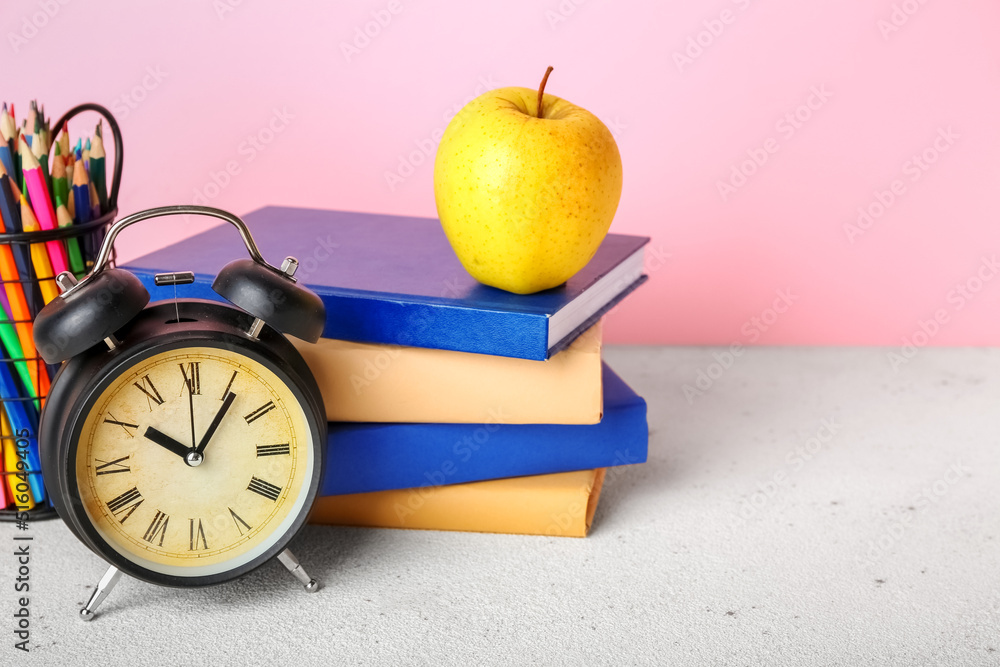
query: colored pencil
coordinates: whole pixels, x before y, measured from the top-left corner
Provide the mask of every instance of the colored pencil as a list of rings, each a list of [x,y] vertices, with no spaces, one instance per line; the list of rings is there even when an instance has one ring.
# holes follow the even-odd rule
[[[0,342],[14,365],[25,392],[30,393],[32,398],[36,398],[35,409],[40,410],[42,405],[38,400],[37,375],[33,379],[29,368],[30,364],[23,353],[18,335],[8,313],[4,310],[0,315]]]
[[[10,243],[9,246],[12,251],[13,259],[17,267],[17,273],[21,288],[26,301],[28,310],[32,313],[37,313],[44,304],[39,286],[33,278],[30,250],[26,243]],[[14,233],[23,232],[20,217],[20,208],[18,204],[18,193],[15,183],[6,175],[0,173],[0,224],[0,233]]]
[[[72,175],[74,171],[74,163],[71,156],[66,161],[66,168],[67,176],[66,180],[67,186],[67,194],[65,202],[71,217],[74,221],[76,220],[75,203],[75,197],[71,185]]]
[[[33,211],[36,216],[42,230],[52,230],[57,228],[57,220],[43,170],[31,150],[27,149],[27,144],[22,142],[20,149],[24,182],[28,188]],[[61,242],[57,240],[52,240],[45,243],[52,268],[56,274],[61,273],[69,269],[66,251]],[[22,213],[22,225],[24,217]]]
[[[4,454],[7,444],[2,425],[0,425],[0,475],[2,475],[2,479],[0,479],[0,509],[5,509],[15,504],[14,493],[9,491],[8,480],[8,476],[4,473],[5,469]],[[0,414],[4,414],[1,409]],[[16,482],[14,487],[16,490]]]
[[[91,208],[91,219],[94,220],[100,217],[101,214],[100,209],[100,204],[96,189],[92,181],[88,185]]]
[[[44,127],[36,130],[31,147],[32,153],[39,165],[45,178],[48,187],[48,191],[51,192],[51,178],[49,168],[49,163],[48,152],[49,146],[47,140],[47,136]]]
[[[26,440],[28,444],[25,448],[26,462],[29,470],[35,473],[28,476],[28,482],[36,503],[45,499],[45,492],[41,477],[41,470],[37,440],[37,420],[32,421],[31,416],[25,406],[25,401],[21,398],[7,364],[4,360],[7,356],[3,353],[0,357],[0,397],[14,436],[19,440]]]
[[[5,141],[10,140],[16,135],[16,124],[13,119],[12,112],[8,111],[8,107],[6,103],[4,103],[0,112],[0,135]]]
[[[62,128],[56,128],[62,130],[57,140],[58,146],[59,144],[60,154],[66,159],[71,154],[70,145],[70,140],[68,128],[68,121],[65,121]]]
[[[44,245],[40,243],[34,243],[29,245],[32,261],[35,271],[35,275],[42,293],[43,301],[46,305],[60,293],[55,283],[50,258]],[[32,209],[24,198],[19,194],[19,199],[21,210],[21,220],[23,231],[28,232],[40,231],[41,229]]]
[[[108,196],[106,178],[106,155],[104,147],[102,124],[98,123],[95,129],[95,134],[91,145],[89,169],[90,179],[96,189],[100,204],[100,211],[102,215],[108,211]]]
[[[63,202],[67,202],[69,189],[69,183],[66,166],[66,160],[62,154],[59,142],[56,142],[51,171],[52,185],[51,193],[54,203],[61,198]]]
[[[5,411],[0,408],[0,441],[2,445],[5,473],[5,482],[12,504],[19,498],[27,502],[17,503],[17,510],[26,511],[34,508],[35,503],[30,492],[18,493],[19,480],[17,474],[17,464],[19,459],[12,429]]]
[[[0,289],[0,305],[4,310],[6,312],[11,312],[10,304],[5,289]]]
[[[38,283],[34,280],[29,249],[26,244],[0,244],[0,276],[4,282],[4,288],[15,322],[20,321],[18,325],[23,349],[26,342],[34,349],[30,327],[33,313],[42,307],[43,301]],[[0,233],[21,232],[20,214],[18,202],[19,194],[6,174],[0,177]],[[32,306],[37,306],[37,310],[32,310]]]
[[[73,178],[73,188],[76,217],[74,221],[78,224],[82,224],[90,221],[92,210],[90,203],[90,196],[89,181],[86,170],[83,165],[83,161],[78,159],[74,165]]]
[[[82,276],[85,271],[85,264],[80,249],[79,243],[77,237],[71,237],[66,239],[67,253],[71,270],[78,278]],[[57,222],[60,228],[72,226],[73,222],[72,218],[61,196],[56,195],[56,210]]]
[[[7,105],[4,103],[0,116],[0,153],[0,163],[2,163],[8,173],[12,175],[16,175],[13,157],[13,141],[17,133],[16,126],[8,111]]]
[[[23,123],[24,130],[21,132],[27,134],[33,134],[38,120],[37,105],[35,100],[29,102],[29,108],[28,113]]]
[[[32,335],[32,314],[25,299],[23,286],[34,285],[35,281],[23,283],[18,280],[18,271],[13,258],[10,245],[0,243],[0,272],[9,309],[4,315],[10,314],[9,322],[13,324],[21,352],[20,357],[26,359],[28,375],[30,381],[29,390],[33,398],[43,399],[39,406],[43,404],[50,387],[50,379],[47,370],[39,359]],[[14,354],[14,350],[8,346],[10,354]],[[0,233],[4,232],[4,228],[0,225]]]
[[[4,168],[5,172],[9,174],[16,174],[16,170],[8,142],[4,141],[0,144],[0,163]]]

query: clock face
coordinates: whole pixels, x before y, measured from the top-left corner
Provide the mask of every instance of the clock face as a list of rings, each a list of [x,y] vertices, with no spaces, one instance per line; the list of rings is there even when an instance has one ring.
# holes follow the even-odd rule
[[[268,367],[238,352],[214,347],[185,347],[148,356],[123,371],[101,392],[85,418],[76,449],[75,466],[79,495],[92,525],[106,544],[130,561],[151,571],[174,576],[207,576],[226,572],[256,559],[283,537],[302,512],[315,464],[313,437],[303,409],[290,388]]]

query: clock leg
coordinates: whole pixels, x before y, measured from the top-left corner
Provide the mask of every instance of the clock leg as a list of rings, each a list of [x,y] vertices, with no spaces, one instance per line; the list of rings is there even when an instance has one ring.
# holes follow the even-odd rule
[[[98,606],[104,601],[121,577],[121,571],[114,567],[110,567],[101,579],[94,592],[85,607],[79,611],[83,619],[88,621],[92,619]]]
[[[294,555],[289,549],[286,549],[278,555],[278,559],[292,575],[296,577],[304,586],[306,592],[312,593],[317,591],[321,588],[321,584],[315,579],[310,578]]]

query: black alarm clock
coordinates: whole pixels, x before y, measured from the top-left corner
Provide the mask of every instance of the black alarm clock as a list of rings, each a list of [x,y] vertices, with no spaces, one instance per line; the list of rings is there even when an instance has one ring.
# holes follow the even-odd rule
[[[65,362],[55,377],[40,419],[39,436],[43,473],[54,507],[77,538],[112,566],[81,613],[88,620],[123,573],[162,586],[193,587],[217,584],[237,578],[276,556],[311,592],[319,589],[286,547],[304,524],[318,490],[324,465],[326,419],[320,390],[307,365],[283,333],[315,343],[324,328],[325,307],[317,295],[295,282],[296,259],[288,257],[280,268],[265,262],[244,223],[236,216],[211,207],[173,206],[151,209],[122,218],[110,228],[91,271],[78,282],[67,271],[56,278],[63,292],[41,310],[34,324],[34,340],[47,363]],[[142,220],[181,213],[218,217],[236,226],[251,257],[229,262],[214,280],[213,289],[234,305],[195,299],[177,299],[149,304],[149,292],[131,272],[109,266],[114,240],[123,229]],[[194,280],[191,273],[158,274],[156,284],[182,284]]]

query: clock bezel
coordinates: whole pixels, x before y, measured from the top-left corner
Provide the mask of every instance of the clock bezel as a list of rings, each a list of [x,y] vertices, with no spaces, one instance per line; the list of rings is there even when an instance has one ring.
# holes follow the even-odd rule
[[[244,312],[223,304],[196,299],[183,299],[151,305],[119,332],[122,343],[112,351],[103,343],[64,363],[52,385],[54,389],[47,401],[39,431],[42,442],[58,444],[43,453],[43,475],[50,488],[53,503],[74,534],[100,557],[129,575],[154,584],[183,588],[217,585],[247,574],[283,551],[303,527],[318,491],[325,463],[326,420],[319,388],[304,361],[289,341],[266,325],[255,340],[246,334],[254,318]],[[76,459],[83,427],[91,411],[104,391],[123,373],[152,356],[191,347],[206,347],[236,352],[269,369],[291,392],[302,408],[312,437],[313,470],[302,486],[303,503],[285,532],[261,553],[244,563],[216,573],[190,576],[169,574],[149,569],[131,560],[108,543],[93,524],[80,496],[80,481],[76,475]],[[54,428],[55,438],[48,434]]]

